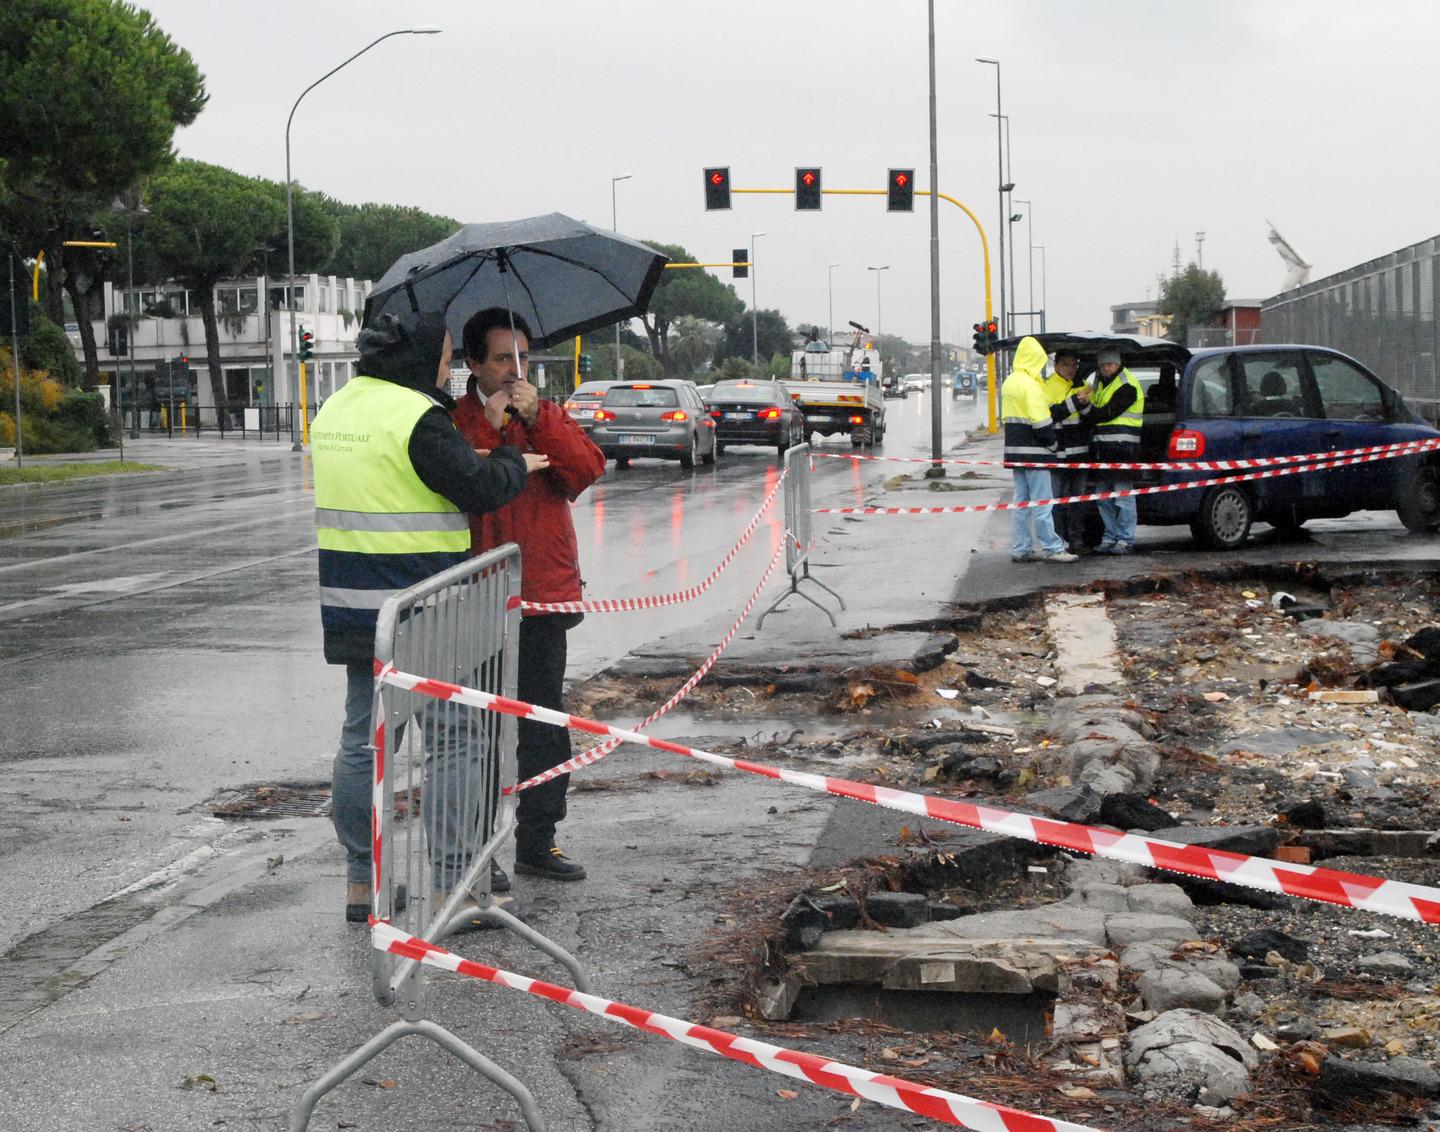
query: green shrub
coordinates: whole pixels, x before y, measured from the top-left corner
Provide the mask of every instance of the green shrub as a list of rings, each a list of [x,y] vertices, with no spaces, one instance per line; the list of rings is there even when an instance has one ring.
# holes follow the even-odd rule
[[[42,313],[38,304],[31,304],[31,332],[21,343],[21,357],[26,370],[42,370],[53,379],[68,387],[77,387],[82,383],[83,369],[75,357],[74,350],[65,331]]]
[[[109,431],[103,397],[97,393],[90,393],[72,389],[59,406],[55,415],[56,423],[90,437],[93,447],[104,447],[110,443]]]

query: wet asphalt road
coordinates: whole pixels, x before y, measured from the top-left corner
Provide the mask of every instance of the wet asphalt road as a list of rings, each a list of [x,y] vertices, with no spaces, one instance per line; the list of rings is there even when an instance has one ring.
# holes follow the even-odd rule
[[[343,692],[343,673],[321,659],[308,457],[277,443],[182,439],[129,443],[127,457],[176,467],[171,472],[0,490],[0,731],[6,820],[0,828],[0,861],[13,878],[9,915],[0,920],[0,952],[37,927],[83,909],[181,857],[209,837],[204,802],[220,789],[261,782],[327,780]],[[730,447],[715,467],[684,471],[674,462],[638,460],[622,473],[613,467],[573,508],[589,597],[670,592],[693,585],[713,570],[776,481],[779,464],[773,449]],[[570,680],[583,680],[647,641],[695,629],[697,650],[719,639],[700,633],[710,619],[736,613],[780,540],[779,501],[746,550],[701,601],[628,615],[593,615],[571,635]],[[897,466],[821,459],[815,472],[815,505],[856,503]],[[890,401],[886,453],[929,455],[929,395]],[[979,420],[984,406],[944,398],[946,447]],[[821,440],[821,450],[849,453],[848,440]]]

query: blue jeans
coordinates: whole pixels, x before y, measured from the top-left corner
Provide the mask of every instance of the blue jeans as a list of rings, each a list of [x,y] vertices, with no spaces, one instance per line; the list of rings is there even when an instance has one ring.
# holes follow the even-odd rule
[[[1137,507],[1135,498],[1131,496],[1117,499],[1103,499],[1096,502],[1104,527],[1104,540],[1134,547],[1137,522]],[[1127,479],[1107,479],[1096,486],[1095,490],[1102,491],[1131,490],[1134,482]]]
[[[1042,553],[1051,554],[1063,552],[1066,545],[1056,534],[1053,522],[1051,505],[1012,510],[1012,557],[1030,554],[1037,542]],[[1013,468],[1012,472],[1014,479],[1013,502],[1020,503],[1032,500],[1053,498],[1050,470],[1041,468]],[[1032,518],[1034,529],[1033,541],[1031,530]]]
[[[459,883],[477,845],[483,789],[481,760],[478,755],[479,730],[466,716],[475,710],[441,700],[424,705],[421,725],[425,751],[420,793],[435,888],[446,893]],[[372,878],[371,827],[372,787],[374,773],[372,715],[374,684],[372,664],[347,664],[346,710],[332,776],[332,820],[339,842],[347,853],[346,881],[370,882]],[[393,760],[405,733],[402,725],[397,734],[386,736],[386,749]]]

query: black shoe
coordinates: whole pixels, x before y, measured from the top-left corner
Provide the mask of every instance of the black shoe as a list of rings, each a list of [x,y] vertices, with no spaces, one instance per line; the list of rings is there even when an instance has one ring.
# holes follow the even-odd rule
[[[576,881],[584,879],[587,875],[584,867],[568,858],[559,847],[552,844],[546,849],[534,855],[516,853],[515,870],[518,874],[534,876],[561,881]]]
[[[363,902],[351,899],[360,893],[354,883],[347,883],[347,902],[345,910],[346,921],[350,923],[367,923],[371,914],[372,906],[370,899],[371,890],[369,882],[358,882],[359,888],[363,889],[365,898]],[[397,915],[405,910],[408,902],[408,891],[405,884],[396,884],[394,899],[394,913]]]
[[[492,859],[490,866],[490,880],[492,893],[502,893],[509,892],[512,887],[511,880],[509,876],[498,863],[498,861]]]

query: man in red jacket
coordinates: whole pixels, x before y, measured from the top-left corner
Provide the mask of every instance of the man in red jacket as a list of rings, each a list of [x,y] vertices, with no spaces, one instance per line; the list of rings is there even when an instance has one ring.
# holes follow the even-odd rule
[[[523,600],[540,603],[579,601],[582,595],[582,582],[570,503],[603,474],[606,458],[560,406],[542,398],[528,380],[529,328],[522,318],[503,308],[490,308],[473,315],[464,326],[463,341],[471,378],[452,418],[468,443],[483,453],[507,445],[549,457],[549,468],[529,476],[520,495],[499,510],[471,516],[471,553],[477,555],[510,541],[521,548]],[[565,855],[555,843],[556,826],[566,815],[567,774],[518,795],[515,869],[518,873],[564,881],[584,879],[585,868]],[[567,652],[567,631],[582,620],[583,614],[524,613],[519,637],[517,695],[520,700],[561,711]],[[522,781],[571,758],[569,730],[522,718],[518,731],[518,770]],[[510,881],[496,865],[492,870],[492,888],[507,891]]]

